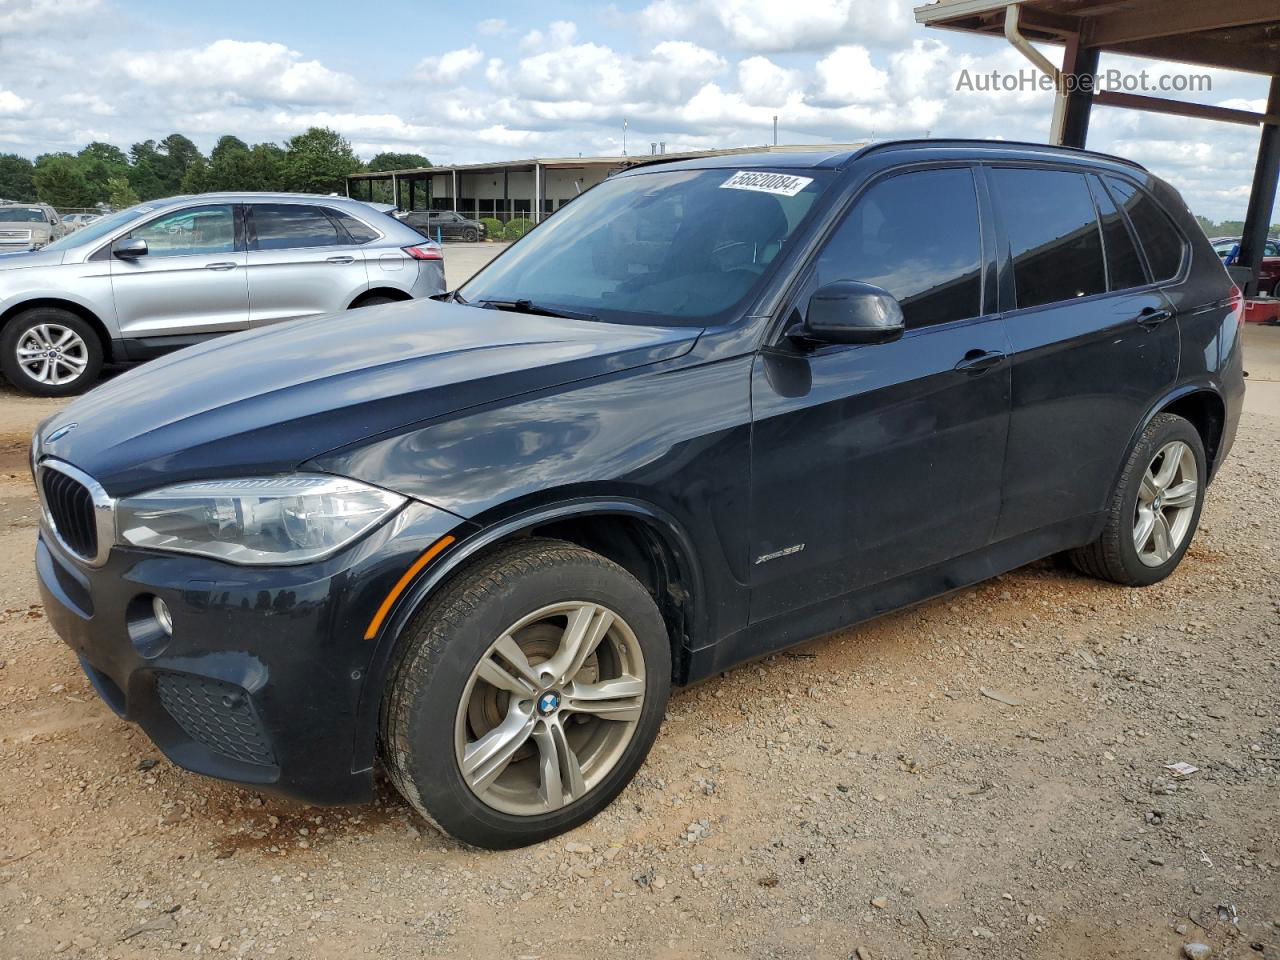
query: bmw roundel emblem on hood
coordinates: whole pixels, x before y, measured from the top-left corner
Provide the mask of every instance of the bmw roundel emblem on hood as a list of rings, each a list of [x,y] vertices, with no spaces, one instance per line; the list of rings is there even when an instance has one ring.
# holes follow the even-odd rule
[[[74,422],[60,427],[48,435],[44,439],[44,443],[52,443],[66,436],[79,425]]]

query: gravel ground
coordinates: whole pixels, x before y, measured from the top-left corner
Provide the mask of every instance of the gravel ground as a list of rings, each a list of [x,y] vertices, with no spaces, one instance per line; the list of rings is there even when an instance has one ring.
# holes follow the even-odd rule
[[[0,958],[205,956],[304,958],[410,957],[775,958],[1174,958],[1196,941],[1220,958],[1280,957],[1280,590],[1276,574],[1280,534],[1280,410],[1250,406],[1232,457],[1211,491],[1201,530],[1179,573],[1154,589],[1129,590],[1094,582],[1047,562],[740,669],[676,695],[652,757],[620,800],[591,824],[539,848],[496,854],[464,849],[427,829],[384,783],[372,807],[312,809],[197,777],[167,763],[141,733],[106,710],[43,618],[29,558],[37,516],[18,433],[0,437],[0,935]],[[45,409],[12,412],[12,398],[0,395],[0,425]],[[1200,769],[1182,778],[1165,767],[1182,760]]]

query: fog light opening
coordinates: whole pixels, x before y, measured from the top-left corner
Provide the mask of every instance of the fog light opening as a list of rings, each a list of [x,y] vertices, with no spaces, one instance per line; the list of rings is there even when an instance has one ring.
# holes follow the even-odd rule
[[[157,623],[166,636],[172,637],[173,633],[173,624],[170,609],[162,598],[155,596],[152,601],[152,611]]]

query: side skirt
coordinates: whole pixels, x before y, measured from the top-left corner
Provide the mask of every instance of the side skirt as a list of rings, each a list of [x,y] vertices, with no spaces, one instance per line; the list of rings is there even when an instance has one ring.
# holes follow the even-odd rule
[[[874,618],[970,586],[1029,563],[1095,539],[1103,519],[1098,515],[1086,515],[1014,537],[929,568],[806,607],[750,626],[715,643],[689,652],[689,672],[685,682],[693,683],[747,661],[763,657],[795,645]]]

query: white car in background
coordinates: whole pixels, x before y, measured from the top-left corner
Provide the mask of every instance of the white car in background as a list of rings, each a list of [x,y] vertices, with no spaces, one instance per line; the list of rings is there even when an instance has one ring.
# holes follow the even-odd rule
[[[25,251],[40,248],[66,235],[70,230],[52,206],[42,203],[0,203],[0,253]]]
[[[144,360],[217,336],[299,318],[439,294],[445,290],[441,248],[411,228],[357,200],[301,194],[221,193],[178,197],[144,203],[102,218],[35,251],[0,257],[0,372],[20,391],[42,396],[63,396],[81,392],[94,384],[103,363]]]

